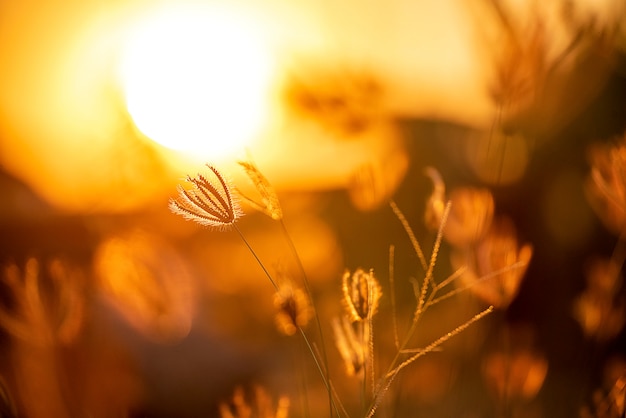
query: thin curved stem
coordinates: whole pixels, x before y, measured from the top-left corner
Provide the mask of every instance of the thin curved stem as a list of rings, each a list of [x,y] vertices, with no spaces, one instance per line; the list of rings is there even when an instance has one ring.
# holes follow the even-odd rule
[[[282,231],[291,250],[302,274],[303,282],[306,292],[311,302],[313,309],[314,317],[319,335],[324,369],[322,376],[325,380],[330,380],[330,373],[328,367],[328,357],[320,319],[317,310],[309,281],[307,275],[296,247],[287,229],[283,219],[281,218],[279,223],[280,223]],[[332,404],[332,393],[329,385],[327,385],[329,401]],[[331,410],[331,417],[332,415],[332,408]]]
[[[324,373],[320,364],[318,357],[315,352],[307,336],[302,327],[298,326],[298,329],[306,344],[308,349],[312,356],[317,369],[322,377],[324,377]],[[331,388],[329,382],[326,378],[322,378],[323,382],[325,386],[329,393],[332,393]],[[331,405],[338,417],[340,417],[339,411],[334,401],[331,396]]]
[[[236,224],[233,224],[235,229],[238,233],[249,250],[252,254],[259,265],[262,269],[265,274],[270,281],[276,291],[280,290],[279,288],[274,280],[258,256],[245,237],[242,232]]]
[[[328,377],[325,373],[315,352],[307,336],[302,327],[298,326],[298,329],[304,340],[309,351],[322,378],[322,380],[330,396],[331,410],[331,417],[333,408],[338,417],[340,417],[340,415],[336,405],[333,399]],[[270,281],[276,291],[280,290],[275,281],[245,237],[242,232],[236,224],[233,224],[235,229],[265,274]]]

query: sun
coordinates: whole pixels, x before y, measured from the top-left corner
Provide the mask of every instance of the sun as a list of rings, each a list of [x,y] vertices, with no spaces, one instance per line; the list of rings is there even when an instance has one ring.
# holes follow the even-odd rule
[[[202,157],[220,158],[245,146],[260,129],[266,116],[271,74],[271,55],[254,24],[240,15],[206,6],[190,5],[165,8],[148,16],[134,26],[123,50],[120,69],[121,82],[127,108],[136,126],[144,135],[166,147]]]

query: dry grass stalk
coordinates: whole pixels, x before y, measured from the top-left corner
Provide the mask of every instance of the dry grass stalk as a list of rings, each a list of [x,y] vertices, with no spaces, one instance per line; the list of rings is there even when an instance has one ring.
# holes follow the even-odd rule
[[[434,279],[433,274],[452,204],[448,202],[434,214],[440,222],[437,234],[430,257],[427,261],[411,227],[395,202],[390,202],[391,207],[408,235],[425,273],[421,287],[416,293],[417,302],[410,327],[401,344],[394,324],[397,353],[380,380],[376,382],[374,358],[373,318],[377,311],[382,293],[380,285],[372,270],[357,269],[354,273],[345,272],[342,279],[343,304],[347,315],[332,322],[336,345],[344,361],[348,374],[359,377],[362,383],[363,414],[367,417],[373,416],[393,381],[400,371],[424,355],[432,351],[494,310],[491,306],[442,336],[423,349],[412,349],[407,346],[416,330],[419,319],[429,308],[444,298],[451,296],[454,292],[441,296],[437,294],[466,270],[461,267],[451,276],[438,284]],[[215,178],[213,182],[200,175],[195,178],[186,178],[195,188],[189,191],[179,186],[179,199],[170,201],[170,207],[174,212],[203,225],[223,227],[233,225],[276,289],[275,304],[278,310],[277,319],[285,333],[292,335],[299,331],[311,354],[329,394],[330,415],[348,416],[333,388],[329,375],[326,356],[320,354],[303,329],[313,312],[318,323],[321,339],[321,328],[311,300],[300,290],[289,286],[279,287],[234,222],[240,215],[240,209],[230,190],[230,186],[215,168],[209,166]],[[284,233],[289,237],[284,224],[282,210],[275,192],[267,180],[252,163],[240,163],[258,190],[263,202],[255,206],[276,221],[281,223]],[[237,418],[252,416],[241,395],[237,395],[234,402],[235,409],[223,405],[222,416]],[[441,180],[436,186],[437,195],[431,203],[436,206],[445,195],[445,186]],[[304,270],[300,264],[307,293],[310,298],[310,291]],[[366,396],[368,379],[372,385],[371,397]],[[289,239],[294,255],[299,259],[293,242]],[[393,268],[390,264],[390,276],[393,276]],[[390,258],[395,253],[390,248]]]
[[[178,185],[179,199],[170,199],[170,209],[176,214],[180,215],[189,220],[195,221],[202,225],[216,227],[220,230],[232,225],[278,294],[282,291],[242,232],[237,226],[235,222],[243,213],[232,191],[233,187],[215,167],[207,164],[214,178],[211,182],[202,175],[192,178],[188,176],[186,180],[194,186],[193,190],[186,190]],[[284,223],[280,206],[276,193],[267,180],[252,163],[242,163],[244,168],[264,199],[264,206],[260,207],[272,218],[279,221],[302,271],[304,283],[310,300],[312,300],[311,293],[303,266]],[[331,416],[333,408],[339,414],[337,405],[332,395],[327,360],[323,346],[321,355],[317,352],[304,329],[298,322],[297,312],[295,322],[291,321],[296,327],[303,339],[319,372],[328,393]],[[313,307],[313,313],[318,326],[320,340],[324,346],[324,342],[318,317]],[[286,314],[291,318],[294,312]]]

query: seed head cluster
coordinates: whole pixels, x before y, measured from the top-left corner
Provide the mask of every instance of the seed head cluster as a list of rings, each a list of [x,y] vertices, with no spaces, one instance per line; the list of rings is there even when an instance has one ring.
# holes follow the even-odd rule
[[[231,191],[232,187],[229,183],[215,167],[206,164],[210,171],[209,176],[199,174],[195,177],[187,176],[186,181],[192,185],[192,189],[186,189],[179,185],[177,186],[178,198],[170,200],[169,207],[173,212],[182,216],[186,219],[194,221],[202,225],[219,229],[228,227],[234,224],[243,214],[238,202]]]
[[[351,321],[356,322],[371,319],[376,312],[382,294],[380,285],[374,274],[372,269],[367,272],[360,268],[351,274],[348,270],[344,274],[342,280],[343,301],[349,317]]]

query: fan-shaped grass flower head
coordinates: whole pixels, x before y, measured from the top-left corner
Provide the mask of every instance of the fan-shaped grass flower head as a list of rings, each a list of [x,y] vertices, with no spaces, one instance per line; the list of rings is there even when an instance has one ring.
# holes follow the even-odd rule
[[[177,185],[178,198],[170,200],[169,207],[173,212],[182,216],[186,219],[194,221],[202,225],[219,229],[231,226],[241,217],[243,213],[237,200],[232,191],[232,187],[229,182],[214,166],[206,164],[210,171],[207,175],[199,174],[195,177],[187,176],[186,181],[193,186],[189,189],[185,189],[181,185]]]

